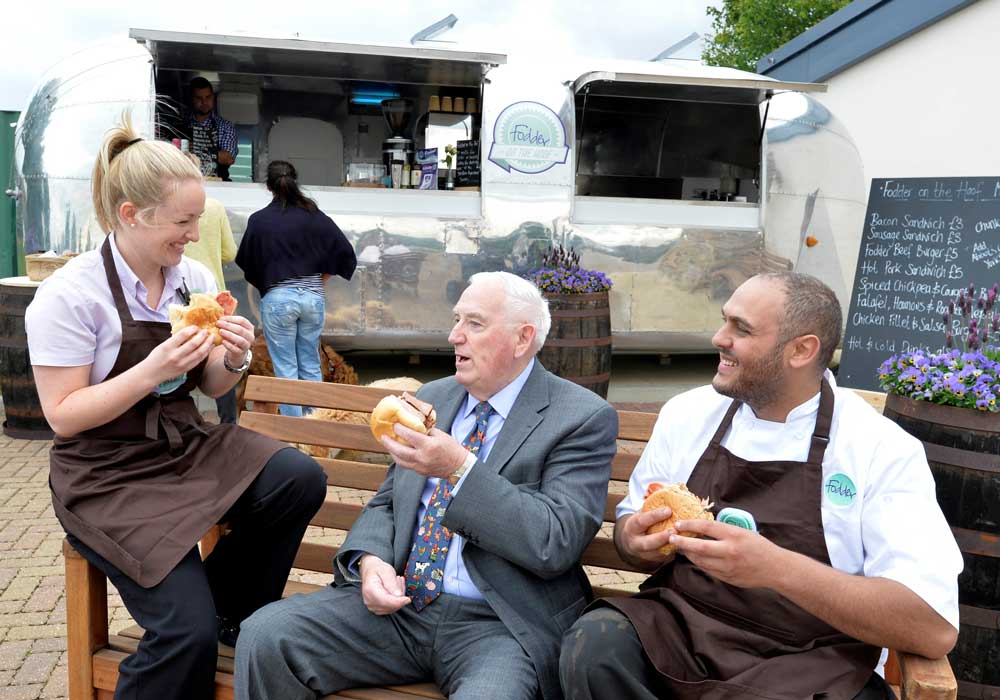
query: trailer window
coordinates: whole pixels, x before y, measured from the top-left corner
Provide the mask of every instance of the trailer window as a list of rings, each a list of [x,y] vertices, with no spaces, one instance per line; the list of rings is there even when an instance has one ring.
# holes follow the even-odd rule
[[[707,91],[703,98],[690,89],[671,91],[669,86],[660,86],[658,92],[647,91],[642,96],[577,94],[575,99],[577,160],[575,186],[576,196],[615,197],[676,200],[709,200],[757,202],[759,198],[761,108],[755,100],[743,103],[712,101]]]

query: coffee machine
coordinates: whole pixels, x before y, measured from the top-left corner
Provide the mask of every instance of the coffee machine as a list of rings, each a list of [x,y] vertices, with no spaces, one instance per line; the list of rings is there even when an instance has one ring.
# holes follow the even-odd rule
[[[412,100],[407,98],[396,98],[381,101],[382,112],[391,133],[390,137],[382,142],[383,160],[387,173],[392,173],[393,162],[402,165],[413,163],[414,145],[413,140],[406,135],[413,112],[414,105]]]

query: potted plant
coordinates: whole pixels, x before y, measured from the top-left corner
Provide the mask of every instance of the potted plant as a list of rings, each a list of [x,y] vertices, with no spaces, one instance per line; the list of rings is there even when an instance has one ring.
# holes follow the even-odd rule
[[[553,324],[538,359],[549,371],[588,388],[606,398],[610,379],[612,346],[609,294],[613,282],[603,273],[579,267],[579,254],[572,249],[556,246],[548,250],[542,257],[542,265],[521,275],[535,284],[548,301]]]
[[[977,616],[992,619],[1000,605],[1000,584],[997,580],[997,558],[980,544],[1000,540],[1000,360],[1000,285],[977,293],[974,284],[960,292],[943,315],[945,330],[944,347],[938,351],[919,349],[890,357],[879,368],[879,383],[888,392],[884,414],[923,442],[928,462],[935,479],[938,501],[963,553],[965,568],[959,579],[959,602],[965,608],[958,641],[949,657],[960,683],[996,685],[982,674],[991,673],[981,661],[1000,652],[1000,631],[975,626]]]
[[[890,397],[898,397],[934,405],[970,409],[987,413],[1000,413],[1000,343],[1000,307],[997,300],[1000,285],[995,284],[992,289],[983,291],[977,298],[974,285],[962,290],[943,315],[945,329],[944,348],[938,351],[920,349],[890,357],[879,368],[879,383]]]
[[[444,147],[445,157],[440,160],[446,165],[446,175],[444,181],[444,189],[454,189],[455,171],[453,167],[453,162],[457,155],[457,149],[455,145],[449,144]]]

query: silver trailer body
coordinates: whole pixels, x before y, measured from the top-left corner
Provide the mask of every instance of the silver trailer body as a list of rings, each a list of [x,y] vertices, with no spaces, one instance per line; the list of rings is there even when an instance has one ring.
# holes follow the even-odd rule
[[[470,275],[483,270],[521,271],[538,263],[542,252],[554,242],[576,248],[584,266],[604,271],[613,279],[612,316],[616,352],[694,352],[710,349],[722,302],[744,279],[760,271],[790,268],[818,276],[833,287],[846,309],[856,261],[866,198],[860,157],[847,131],[810,92],[822,86],[789,85],[739,71],[671,62],[572,61],[564,65],[509,65],[496,54],[132,30],[133,39],[107,43],[67,58],[49,70],[22,114],[16,133],[15,174],[18,241],[24,252],[95,249],[104,240],[90,206],[90,173],[102,134],[127,108],[142,132],[152,135],[156,116],[155,72],[180,66],[236,75],[271,70],[323,77],[322,71],[348,70],[359,76],[440,85],[481,85],[482,104],[480,192],[395,190],[306,185],[307,190],[352,240],[359,257],[359,269],[351,283],[335,278],[328,283],[326,336],[340,349],[446,350],[453,305]],[[664,153],[643,154],[641,142],[629,143],[629,127],[606,143],[577,120],[601,118],[600,101],[627,99],[630,105],[653,104],[665,98],[676,104],[704,101],[756,110],[758,136],[747,147],[759,149],[759,171],[742,177],[749,201],[702,201],[683,196],[666,199],[587,195],[588,183],[623,159],[631,164],[652,157],[658,176]],[[208,182],[205,191],[225,204],[238,242],[250,214],[271,200],[263,184]],[[258,300],[234,265],[224,270],[231,290],[255,316]],[[526,141],[518,144],[512,120],[535,125]],[[728,138],[723,124],[705,143]],[[258,165],[267,163],[267,151],[255,153]]]

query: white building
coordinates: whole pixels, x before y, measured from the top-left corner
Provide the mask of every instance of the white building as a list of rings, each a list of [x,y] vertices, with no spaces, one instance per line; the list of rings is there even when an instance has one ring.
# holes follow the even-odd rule
[[[828,92],[820,99],[843,121],[860,150],[868,185],[872,178],[989,176],[1000,173],[1000,95],[994,75],[1000,62],[1000,0],[857,0],[765,57],[758,64],[758,72],[782,80],[828,83]]]

